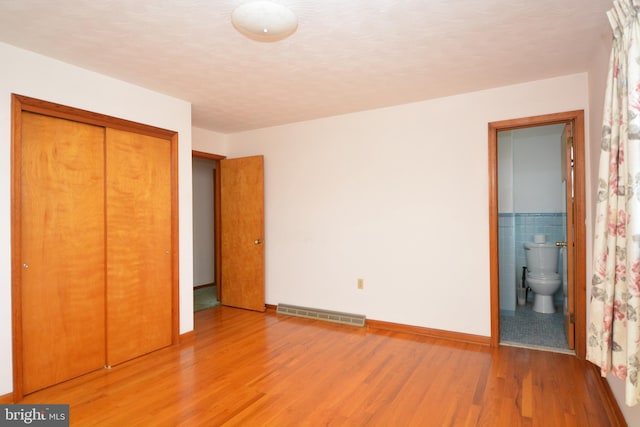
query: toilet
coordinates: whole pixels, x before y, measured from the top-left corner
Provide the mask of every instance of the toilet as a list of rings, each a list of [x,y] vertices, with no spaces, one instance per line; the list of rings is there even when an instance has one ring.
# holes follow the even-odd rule
[[[524,244],[527,268],[526,279],[526,284],[534,293],[533,311],[541,313],[555,313],[555,309],[553,296],[560,287],[562,282],[561,276],[557,273],[559,249],[554,243],[547,243],[536,234],[533,242],[525,242]]]

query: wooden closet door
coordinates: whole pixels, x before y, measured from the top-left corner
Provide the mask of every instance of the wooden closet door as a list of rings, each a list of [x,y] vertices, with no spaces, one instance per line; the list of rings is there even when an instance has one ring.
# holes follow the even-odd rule
[[[105,351],[104,272],[104,143],[104,128],[27,112],[21,113],[20,173],[20,238],[22,267],[20,280],[22,329],[22,364],[23,392],[26,394],[103,367]]]
[[[172,344],[171,184],[171,152],[169,140],[107,128],[106,147],[106,189],[107,211],[106,215],[107,257],[107,365],[113,365]]]

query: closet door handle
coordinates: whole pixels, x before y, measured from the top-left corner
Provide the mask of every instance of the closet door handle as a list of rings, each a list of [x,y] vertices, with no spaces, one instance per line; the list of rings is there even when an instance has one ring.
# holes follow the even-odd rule
[[[258,245],[263,243],[263,240],[259,239],[256,239],[254,242],[254,244]]]

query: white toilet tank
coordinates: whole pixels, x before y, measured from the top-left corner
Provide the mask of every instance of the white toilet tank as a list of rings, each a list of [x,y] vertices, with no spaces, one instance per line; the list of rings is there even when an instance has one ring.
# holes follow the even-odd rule
[[[557,273],[559,247],[552,243],[542,243],[524,242],[527,269],[531,275],[552,275]]]

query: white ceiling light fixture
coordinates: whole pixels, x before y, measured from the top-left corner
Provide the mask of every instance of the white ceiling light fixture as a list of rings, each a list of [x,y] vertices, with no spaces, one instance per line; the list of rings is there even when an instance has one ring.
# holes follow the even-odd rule
[[[232,13],[231,18],[233,25],[240,33],[253,40],[263,42],[273,42],[281,40],[289,36],[295,32],[297,28],[298,22],[296,15],[288,8],[280,4],[265,0],[259,0],[245,3],[237,7]]]

